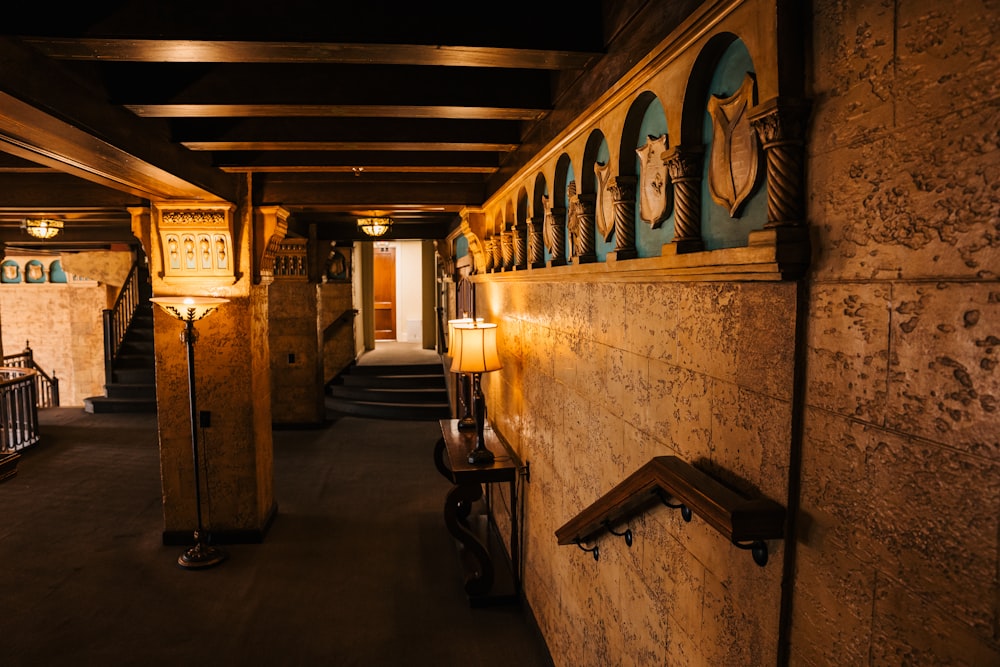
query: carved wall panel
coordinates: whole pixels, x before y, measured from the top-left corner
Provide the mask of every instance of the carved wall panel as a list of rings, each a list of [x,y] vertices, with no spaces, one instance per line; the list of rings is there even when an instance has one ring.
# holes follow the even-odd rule
[[[161,243],[163,276],[165,281],[210,279],[217,284],[219,278],[226,278],[235,283],[232,220],[232,208],[228,205],[224,207],[202,208],[159,208],[160,214],[158,229]]]

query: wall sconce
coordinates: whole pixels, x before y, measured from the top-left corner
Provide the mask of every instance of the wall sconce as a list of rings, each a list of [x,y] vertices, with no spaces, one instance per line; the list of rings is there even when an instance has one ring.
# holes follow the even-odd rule
[[[21,228],[34,238],[43,239],[49,239],[53,238],[63,230],[64,224],[62,220],[48,219],[29,219],[22,220]]]
[[[471,373],[473,378],[473,399],[476,422],[476,448],[469,453],[468,462],[475,465],[491,464],[494,460],[494,454],[485,446],[484,431],[486,416],[485,400],[481,388],[481,374],[501,369],[502,365],[497,352],[496,341],[497,325],[492,323],[483,323],[476,321],[470,326],[458,326],[454,328],[455,340],[449,351],[454,350],[451,373]]]
[[[391,227],[393,223],[392,219],[388,217],[369,217],[358,219],[357,224],[359,229],[368,236],[375,238],[380,237],[387,233]]]
[[[209,567],[225,560],[227,554],[217,547],[211,545],[202,523],[200,468],[198,437],[198,414],[196,405],[194,353],[194,344],[197,337],[193,322],[204,319],[229,299],[196,296],[194,297],[155,297],[150,299],[171,316],[185,323],[186,327],[181,334],[181,341],[186,343],[187,355],[192,451],[194,470],[195,492],[197,512],[197,527],[194,533],[195,545],[186,550],[178,559],[178,565],[187,569],[197,569]]]

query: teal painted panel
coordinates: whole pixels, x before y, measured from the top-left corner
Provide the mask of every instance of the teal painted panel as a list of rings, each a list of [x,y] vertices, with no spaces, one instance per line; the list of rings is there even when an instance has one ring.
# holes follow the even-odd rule
[[[615,246],[615,241],[613,232],[609,240],[605,240],[599,232],[596,232],[595,252],[597,257],[597,261],[602,262],[606,261],[607,253],[613,251]],[[610,160],[610,151],[606,139],[602,139],[595,159],[598,164],[607,165]],[[595,174],[595,184],[597,183]],[[596,220],[596,210],[595,212],[595,222]]]
[[[67,277],[61,266],[61,260],[56,259],[49,266],[49,281],[52,283],[67,283]]]
[[[37,284],[46,282],[44,265],[38,260],[31,260],[25,264],[24,271],[25,281],[28,283]]]
[[[456,240],[456,259],[461,259],[467,256],[469,252],[469,245],[467,240],[464,235],[459,235]]]
[[[766,180],[763,176],[764,168],[763,155],[759,156],[759,178],[755,189],[743,206],[737,218],[731,218],[727,209],[714,202],[709,192],[708,181],[709,155],[714,138],[712,121],[707,109],[707,98],[703,129],[705,139],[706,155],[702,183],[702,234],[706,249],[747,246],[749,232],[763,227],[767,219]],[[739,89],[747,73],[755,72],[754,65],[746,48],[742,41],[737,40],[731,44],[721,57],[712,80],[709,93],[721,97],[729,97]]]
[[[13,260],[5,260],[0,266],[0,282],[5,283],[21,283],[21,270],[19,265]]]

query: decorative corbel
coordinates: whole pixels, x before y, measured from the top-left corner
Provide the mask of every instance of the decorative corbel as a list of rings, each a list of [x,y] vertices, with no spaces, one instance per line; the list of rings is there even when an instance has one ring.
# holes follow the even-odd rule
[[[287,210],[279,206],[260,206],[254,208],[254,228],[253,232],[254,264],[254,283],[260,285],[268,285],[273,282],[275,261],[282,241],[287,233],[287,221],[289,214]]]

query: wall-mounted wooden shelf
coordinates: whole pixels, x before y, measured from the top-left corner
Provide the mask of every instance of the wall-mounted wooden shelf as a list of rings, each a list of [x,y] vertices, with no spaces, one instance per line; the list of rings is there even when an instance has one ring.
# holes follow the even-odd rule
[[[690,521],[692,514],[697,515],[725,536],[736,546],[752,550],[755,562],[762,566],[767,563],[767,547],[763,540],[783,538],[784,532],[785,508],[778,503],[765,499],[746,499],[707,474],[675,456],[655,457],[556,531],[559,545],[581,545],[603,531],[613,532],[612,527],[643,511],[654,502],[662,502],[669,507],[680,509],[685,520]],[[632,536],[630,531],[618,534],[626,536],[626,541],[631,544]],[[599,553],[595,547],[589,550],[597,558]]]

